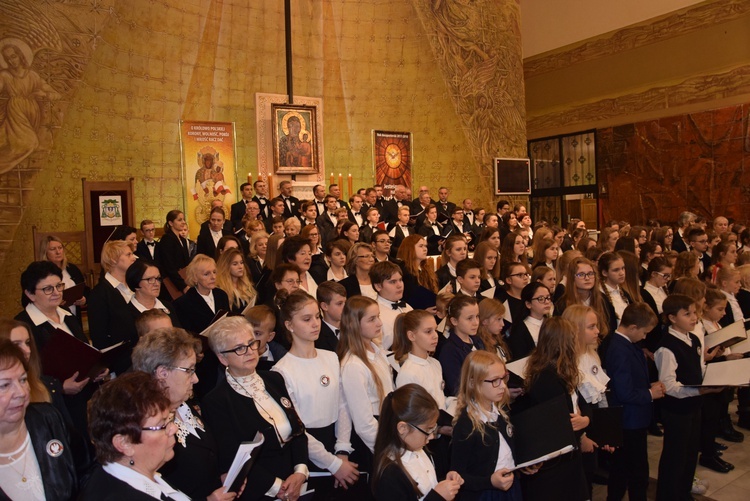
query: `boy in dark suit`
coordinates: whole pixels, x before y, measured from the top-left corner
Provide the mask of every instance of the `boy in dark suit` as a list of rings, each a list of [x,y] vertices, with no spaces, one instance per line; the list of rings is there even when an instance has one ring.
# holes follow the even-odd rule
[[[337,347],[340,335],[340,324],[344,306],[347,298],[345,289],[341,284],[331,281],[326,281],[319,284],[317,290],[316,295],[322,314],[321,330],[318,339],[314,342],[316,349],[323,349],[335,352]]]
[[[274,340],[276,334],[275,330],[276,326],[276,317],[274,312],[268,305],[259,305],[251,308],[244,315],[253,328],[255,339],[260,341],[258,352],[259,359],[257,369],[260,370],[271,370],[275,363],[285,355],[287,351],[282,345]]]
[[[147,259],[148,261],[157,262],[158,258],[157,249],[158,243],[155,239],[155,223],[151,220],[143,220],[140,225],[140,228],[144,238],[138,242],[135,254],[141,259]]]
[[[605,357],[612,392],[609,398],[610,406],[623,406],[623,446],[614,451],[608,482],[608,501],[621,500],[627,492],[632,501],[645,501],[648,484],[649,472],[647,449],[647,432],[652,416],[654,400],[664,397],[666,387],[659,381],[650,384],[647,362],[644,353],[637,345],[658,323],[656,315],[646,303],[632,303],[624,311],[619,327],[612,335]]]

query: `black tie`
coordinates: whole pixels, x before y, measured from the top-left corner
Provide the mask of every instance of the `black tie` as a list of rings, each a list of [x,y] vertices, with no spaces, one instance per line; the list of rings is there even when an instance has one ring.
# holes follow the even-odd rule
[[[335,329],[334,333],[337,338],[340,338],[340,331],[341,333],[340,329]]]
[[[149,246],[155,246],[155,241],[150,241],[152,242],[146,242],[146,245]]]
[[[406,304],[404,300],[398,302],[392,303],[392,308],[393,310],[397,310],[398,308],[402,308],[406,307]]]
[[[360,215],[360,212],[354,212],[352,213],[355,217],[356,216]]]

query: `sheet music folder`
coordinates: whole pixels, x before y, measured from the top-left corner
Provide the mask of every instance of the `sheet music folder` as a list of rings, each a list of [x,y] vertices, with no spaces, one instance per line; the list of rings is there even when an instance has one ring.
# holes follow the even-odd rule
[[[129,343],[121,342],[104,349],[100,350],[57,328],[40,351],[40,358],[45,374],[63,381],[71,377],[75,372],[79,373],[78,382],[88,377],[95,378],[99,374],[121,355],[122,351],[128,348]]]
[[[566,396],[561,395],[536,405],[513,416],[512,423],[514,427],[514,439],[515,445],[514,458],[516,462],[516,469],[532,465],[572,451],[576,448],[577,441],[571,425]]]
[[[238,492],[242,486],[259,454],[260,448],[264,441],[264,436],[258,431],[252,441],[248,442],[244,442],[239,445],[237,452],[228,472],[223,485],[227,492]]]

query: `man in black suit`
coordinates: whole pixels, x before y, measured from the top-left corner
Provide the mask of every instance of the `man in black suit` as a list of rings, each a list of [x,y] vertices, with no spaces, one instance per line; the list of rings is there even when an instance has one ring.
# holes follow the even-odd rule
[[[440,187],[438,193],[439,198],[437,204],[438,213],[441,214],[447,218],[450,218],[456,205],[455,203],[448,201],[449,191],[447,187]]]
[[[316,210],[316,218],[326,210],[325,205],[325,198],[326,194],[324,185],[315,185],[313,188],[314,201]]]
[[[316,296],[322,313],[320,334],[315,343],[315,348],[329,350],[335,352],[337,347],[340,336],[340,324],[344,306],[347,299],[346,290],[340,283],[329,281],[325,281],[318,285]]]
[[[266,230],[269,235],[273,233],[273,221],[274,217],[280,217],[285,219],[285,205],[283,199],[279,197],[277,197],[270,200],[268,204],[269,208],[269,216],[265,222]]]
[[[135,254],[141,259],[145,259],[153,262],[157,262],[158,256],[158,243],[155,239],[155,225],[153,221],[148,219],[141,221],[140,228],[144,238],[138,242]]]
[[[706,253],[708,246],[708,236],[703,229],[697,227],[689,230],[687,233],[688,244],[691,251],[698,257],[700,269],[700,273],[703,273],[708,270],[711,265],[711,258]]]
[[[234,231],[241,229],[242,225],[241,221],[246,211],[246,207],[249,202],[253,200],[253,189],[251,183],[241,183],[240,189],[242,198],[237,202],[231,206],[230,219]]]
[[[268,189],[267,185],[265,181],[258,179],[253,185],[256,195],[252,199],[257,202],[260,210],[260,214],[261,218],[265,220],[270,218],[270,212],[268,196]]]
[[[426,215],[425,210],[432,202],[428,191],[424,191],[420,189],[420,195],[416,202],[413,202],[411,208],[411,218],[415,220],[415,228],[417,232],[424,222]]]
[[[473,201],[468,198],[463,200],[464,224],[470,227],[475,224],[475,216],[473,210]]]
[[[363,200],[361,196],[354,194],[350,199],[351,208],[348,212],[348,219],[359,226],[362,226],[366,221],[366,210],[363,209]]]
[[[292,197],[293,186],[291,181],[286,180],[279,183],[279,193],[284,205],[284,211],[283,215],[285,219],[299,216],[299,199],[293,196]]]
[[[389,235],[392,239],[391,256],[395,257],[402,242],[407,236],[415,233],[414,227],[409,225],[410,213],[409,206],[405,205],[398,209],[398,219],[397,223],[393,225],[389,231]]]
[[[371,244],[373,234],[378,230],[377,224],[380,222],[380,214],[377,207],[374,206],[367,209],[366,218],[366,223],[360,227],[360,242]]]
[[[679,214],[677,225],[677,229],[674,233],[674,236],[672,244],[672,250],[679,252],[689,251],[687,235],[688,231],[695,222],[697,217],[693,212],[685,211]]]
[[[344,207],[349,209],[347,202],[341,199],[341,190],[338,184],[330,184],[329,187],[329,194],[335,197],[338,207]]]
[[[384,196],[384,189],[383,185],[379,184],[374,184],[373,188],[376,192],[376,201],[375,206],[382,211],[383,206],[385,201]]]
[[[362,210],[367,211],[370,207],[374,207],[380,210],[377,206],[377,191],[373,188],[368,188],[365,193],[363,206]]]

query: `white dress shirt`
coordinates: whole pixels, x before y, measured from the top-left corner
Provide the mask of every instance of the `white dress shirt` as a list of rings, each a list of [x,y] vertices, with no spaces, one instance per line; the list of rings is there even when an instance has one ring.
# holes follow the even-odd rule
[[[653,299],[656,305],[658,313],[661,314],[663,310],[663,301],[667,298],[667,294],[664,288],[654,286],[654,285],[647,281],[643,288],[648,292],[649,292]]]
[[[442,368],[438,360],[430,356],[425,359],[409,353],[401,368],[396,379],[396,387],[399,388],[407,384],[413,383],[421,386],[434,398],[438,405],[439,409],[446,411],[451,415],[455,415],[456,405],[456,397],[446,397],[444,393],[444,382],[442,374]]]
[[[382,324],[382,328],[381,347],[386,350],[390,350],[394,339],[394,327],[396,319],[399,314],[408,312],[414,309],[406,303],[403,307],[398,307],[397,309],[393,309],[393,301],[388,300],[378,295],[377,297],[377,301],[380,311],[380,317]]]
[[[416,484],[422,496],[418,499],[422,500],[430,491],[436,487],[438,483],[435,468],[432,462],[423,449],[415,451],[404,450],[401,456],[401,462],[405,470]]]
[[[672,351],[661,346],[655,353],[654,356],[659,375],[659,380],[664,384],[667,394],[675,398],[687,398],[699,395],[699,389],[697,388],[683,386],[676,378],[676,370],[678,366],[676,359]],[[667,335],[672,335],[692,348],[692,343],[688,334],[683,334],[670,327]]]
[[[527,327],[535,345],[537,345],[540,331],[543,319],[537,319],[529,315],[523,321],[526,326]]]
[[[208,295],[204,295],[199,292],[199,296],[205,301],[211,310],[214,314],[216,313],[215,306],[215,301],[212,290],[210,290]]]
[[[162,499],[162,494],[176,501],[190,501],[189,497],[183,493],[173,488],[165,481],[161,477],[160,473],[155,473],[153,480],[132,469],[118,463],[108,463],[103,466],[104,471],[116,478],[128,484],[133,488],[158,500]]]
[[[105,278],[121,295],[127,304],[130,302],[134,294],[128,287],[127,285],[118,281],[114,276],[108,272],[105,274]]]

